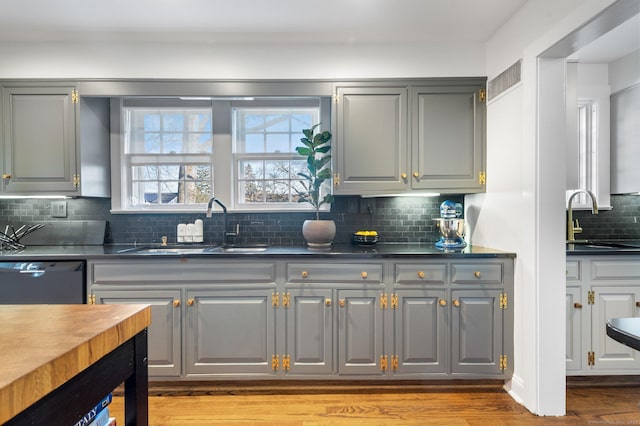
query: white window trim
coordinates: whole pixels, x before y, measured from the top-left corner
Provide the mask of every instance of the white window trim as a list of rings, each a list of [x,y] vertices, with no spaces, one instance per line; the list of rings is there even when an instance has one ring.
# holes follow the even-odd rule
[[[111,98],[111,185],[112,189],[111,208],[110,213],[115,214],[137,214],[144,213],[155,214],[202,213],[206,212],[206,204],[177,205],[163,205],[160,209],[155,206],[140,206],[134,209],[128,208],[122,196],[127,193],[128,182],[122,179],[122,163],[123,135],[122,120],[123,98]],[[235,161],[233,161],[231,131],[227,134],[220,134],[215,131],[216,110],[214,106],[214,129],[213,142],[214,158],[220,159],[213,167],[214,195],[224,202],[229,212],[263,213],[268,212],[293,212],[297,213],[306,212],[315,212],[314,207],[307,203],[302,203],[284,208],[275,204],[272,208],[268,205],[261,204],[259,208],[252,206],[243,206],[235,204],[235,184],[234,173],[237,173]],[[321,100],[320,115],[323,129],[330,130],[330,98],[324,96]],[[330,205],[322,205],[321,211],[330,211]],[[214,212],[222,211],[214,202]],[[229,127],[231,124],[231,108],[229,108]],[[327,189],[331,190],[330,183]]]

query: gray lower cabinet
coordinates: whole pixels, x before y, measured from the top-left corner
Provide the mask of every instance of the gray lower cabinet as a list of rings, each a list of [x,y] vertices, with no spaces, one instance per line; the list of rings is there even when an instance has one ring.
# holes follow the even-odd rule
[[[287,258],[253,259],[216,259],[212,256],[205,258],[88,259],[88,289],[92,303],[149,303],[152,308],[152,322],[149,328],[149,376],[156,380],[327,379],[383,379],[508,378],[512,372],[513,336],[513,312],[509,302],[513,294],[513,263],[512,259],[436,260],[399,260],[393,259],[362,261],[339,260],[295,261]]]
[[[185,336],[185,374],[190,377],[201,375],[234,376],[239,375],[249,375],[253,378],[263,375],[275,375],[276,369],[272,362],[275,351],[275,311],[271,304],[273,288],[232,289],[228,288],[195,290],[187,289],[186,296],[187,302]]]
[[[181,303],[181,291],[177,289],[168,289],[166,290],[92,290],[95,297],[95,303],[102,304],[149,304],[151,308],[151,324],[148,329],[148,356],[149,376],[179,377],[182,373],[182,344],[181,340],[182,318],[180,307]]]
[[[513,370],[508,361],[513,352],[512,332],[513,314],[508,302],[512,295],[512,263],[503,261],[469,261],[459,262],[399,263],[395,265],[394,292],[394,339],[393,369],[395,377],[431,377],[439,375],[443,377],[488,378],[508,377]]]

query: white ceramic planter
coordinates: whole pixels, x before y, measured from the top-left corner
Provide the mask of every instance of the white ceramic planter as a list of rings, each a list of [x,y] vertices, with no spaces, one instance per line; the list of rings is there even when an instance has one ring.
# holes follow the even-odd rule
[[[330,248],[333,240],[336,234],[336,226],[334,220],[305,220],[302,227],[303,236],[306,241],[309,248],[323,249]]]

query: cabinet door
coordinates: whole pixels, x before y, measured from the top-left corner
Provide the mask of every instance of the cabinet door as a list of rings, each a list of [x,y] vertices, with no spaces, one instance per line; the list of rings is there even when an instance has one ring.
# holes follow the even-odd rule
[[[633,349],[614,340],[606,335],[606,321],[612,318],[627,317],[640,317],[640,308],[636,304],[640,299],[640,289],[636,287],[619,287],[595,286],[591,288],[594,293],[594,303],[592,307],[592,350],[594,354],[594,361],[593,370],[636,369],[640,369],[640,352]]]
[[[353,87],[337,86],[336,93],[334,144],[335,173],[339,175],[339,183],[334,188],[334,194],[360,194],[405,191],[408,187],[408,181],[401,176],[407,172],[408,145],[407,132],[408,127],[407,114],[407,87]]]
[[[452,341],[451,368],[451,374],[460,373],[486,375],[501,375],[503,372],[500,365],[500,357],[503,353],[503,314],[500,305],[501,290],[451,290],[451,337]]]
[[[339,300],[338,333],[338,374],[357,374],[378,375],[383,374],[386,369],[380,360],[383,354],[383,312],[379,304],[380,290],[338,290],[337,296]]]
[[[75,178],[77,174],[76,125],[76,111],[73,94],[75,87],[60,86],[60,87],[2,87],[3,117],[3,174],[10,175],[4,182],[4,192],[21,194],[54,192],[74,195],[77,191]]]
[[[334,316],[332,294],[332,289],[318,289],[306,288],[287,290],[290,297],[290,307],[286,308],[286,353],[289,357],[290,363],[288,374],[329,374],[333,372],[333,342]]]
[[[272,367],[272,360],[275,355],[275,309],[272,305],[273,288],[266,289],[251,289],[187,290],[186,301],[187,322],[185,339],[186,345],[186,374],[191,375],[203,374],[212,375],[239,375],[243,374],[264,375],[275,375],[277,366]]]
[[[415,86],[411,88],[412,132],[412,167],[411,171],[412,187],[416,189],[455,190],[467,192],[480,192],[485,189],[480,179],[480,173],[484,171],[484,104],[479,101],[480,84],[468,86]]]
[[[398,306],[394,312],[395,354],[398,358],[398,365],[393,375],[401,375],[406,374],[416,377],[420,375],[446,372],[446,333],[448,328],[446,321],[447,307],[440,304],[445,296],[445,290],[401,290],[397,290]]]
[[[93,290],[97,304],[151,304],[151,323],[148,329],[148,372],[150,377],[159,376],[180,376],[181,372],[181,290],[115,290]]]
[[[582,339],[583,309],[582,291],[580,286],[572,287],[567,286],[566,291],[566,368],[568,373],[575,372],[580,372],[582,369],[582,358],[587,355],[583,349]]]

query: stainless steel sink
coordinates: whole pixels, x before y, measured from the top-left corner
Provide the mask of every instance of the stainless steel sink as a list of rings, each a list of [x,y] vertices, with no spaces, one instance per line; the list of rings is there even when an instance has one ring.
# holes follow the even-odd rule
[[[218,248],[223,252],[234,253],[251,253],[262,252],[266,251],[267,247],[265,246],[249,246],[245,247],[239,246],[233,246],[231,247],[222,247]]]
[[[169,255],[209,254],[224,253],[257,253],[267,251],[267,245],[249,245],[245,246],[241,245],[232,245],[230,246],[200,246],[196,247],[182,246],[152,247],[136,247],[127,249],[119,250],[118,253],[144,254],[155,255],[160,255],[164,254]]]

